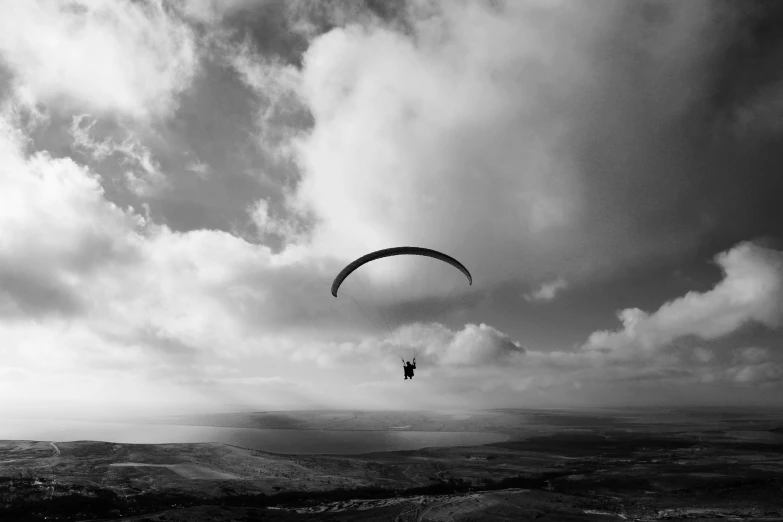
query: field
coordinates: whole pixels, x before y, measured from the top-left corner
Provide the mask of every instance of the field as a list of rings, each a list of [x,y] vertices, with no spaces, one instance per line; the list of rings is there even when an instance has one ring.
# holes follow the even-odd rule
[[[274,418],[290,430],[292,423],[302,429],[375,429],[393,427],[433,429],[437,423],[450,430],[448,420],[474,431],[495,430],[511,435],[509,441],[484,446],[428,449],[354,455],[284,455],[219,444],[134,445],[96,442],[0,441],[0,520],[135,520],[140,521],[259,520],[545,520],[783,520],[783,414],[715,411],[601,411],[583,412],[507,410],[470,413],[418,412],[274,413]],[[230,417],[234,422],[258,423],[261,413]],[[225,416],[208,422],[230,423]]]

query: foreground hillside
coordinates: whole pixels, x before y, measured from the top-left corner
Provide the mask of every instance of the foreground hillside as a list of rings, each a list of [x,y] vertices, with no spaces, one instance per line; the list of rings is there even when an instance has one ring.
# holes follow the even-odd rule
[[[94,442],[52,442],[0,441],[0,520],[136,520],[140,521],[259,520],[409,520],[432,521],[459,520],[599,520],[724,519],[783,520],[783,439],[779,425],[733,419],[686,426],[663,422],[605,427],[574,427],[578,420],[571,417],[570,426],[517,440],[479,447],[446,448],[357,455],[282,455],[218,444],[135,445]]]

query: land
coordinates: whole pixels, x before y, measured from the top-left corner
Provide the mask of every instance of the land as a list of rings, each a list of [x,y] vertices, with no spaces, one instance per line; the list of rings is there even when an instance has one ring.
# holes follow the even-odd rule
[[[317,520],[415,520],[419,521],[516,520],[564,521],[573,520],[783,520],[783,414],[710,410],[593,411],[589,412],[510,410],[474,413],[434,412],[393,413],[385,412],[280,412],[206,417],[198,421],[215,425],[268,426],[274,422],[287,429],[451,429],[453,425],[471,431],[494,430],[510,435],[507,441],[483,446],[442,448],[352,455],[303,455],[277,454],[217,443],[141,445],[98,442],[0,441],[0,520],[272,521]]]

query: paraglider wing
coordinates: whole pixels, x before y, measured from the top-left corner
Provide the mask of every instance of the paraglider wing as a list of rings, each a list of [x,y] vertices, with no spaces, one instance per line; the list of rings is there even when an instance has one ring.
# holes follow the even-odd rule
[[[363,265],[370,262],[381,258],[400,255],[415,255],[429,257],[440,260],[453,266],[462,272],[466,277],[470,285],[472,285],[472,277],[467,268],[455,259],[448,255],[428,248],[404,246],[379,250],[363,256],[350,263],[338,274],[333,283],[331,289],[331,293],[336,298],[338,290],[343,281],[354,271]]]

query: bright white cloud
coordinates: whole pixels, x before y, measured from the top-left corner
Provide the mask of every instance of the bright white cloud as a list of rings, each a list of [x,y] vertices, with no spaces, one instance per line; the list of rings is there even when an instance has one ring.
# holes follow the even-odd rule
[[[320,306],[322,300],[310,298],[312,282],[320,274],[305,265],[275,261],[266,247],[251,244],[225,233],[213,231],[178,233],[152,223],[131,209],[122,209],[106,200],[97,175],[67,159],[54,159],[43,152],[24,157],[24,138],[0,119],[0,192],[4,196],[0,211],[0,324],[3,338],[2,355],[9,365],[31,369],[39,383],[56,374],[78,380],[83,373],[110,382],[119,373],[130,375],[138,382],[146,381],[143,397],[153,400],[161,388],[180,381],[186,387],[173,397],[199,393],[196,383],[212,360],[237,365],[240,357],[244,371],[261,378],[276,370],[289,352],[280,352],[278,339],[307,321],[308,299]],[[109,401],[123,391],[96,393],[75,385],[70,388],[74,394]],[[273,335],[263,332],[274,325]],[[27,394],[25,401],[41,395]]]
[[[692,292],[664,304],[658,310],[651,314],[636,308],[623,310],[617,314],[623,324],[623,329],[616,331],[601,331],[593,333],[584,347],[590,349],[629,350],[654,350],[667,345],[676,339],[688,336],[695,336],[707,340],[717,339],[733,332],[748,322],[760,323],[772,328],[780,326],[783,316],[783,253],[751,243],[743,243],[715,257],[724,274],[724,278],[711,290],[703,293]]]
[[[550,301],[561,291],[567,288],[568,284],[566,280],[562,278],[559,278],[555,280],[541,285],[538,290],[528,293],[524,296],[527,301]]]
[[[457,332],[439,355],[440,364],[453,365],[472,365],[503,364],[508,363],[511,357],[524,355],[525,351],[518,343],[514,343],[507,335],[488,325],[481,323],[480,325],[470,324],[466,325],[463,330]]]
[[[575,166],[558,150],[563,146],[580,87],[592,80],[587,57],[574,52],[575,44],[600,22],[589,10],[551,10],[539,5],[509,6],[503,17],[484,4],[451,2],[437,7],[438,15],[416,20],[416,40],[384,28],[351,26],[329,32],[314,41],[305,56],[300,93],[316,120],[314,130],[297,141],[298,160],[303,174],[294,198],[298,207],[312,210],[319,220],[311,247],[317,252],[338,252],[346,258],[393,244],[424,244],[443,249],[482,271],[481,285],[516,275],[537,266],[536,256],[568,237],[580,206]],[[568,35],[570,44],[559,45],[550,37]]]
[[[317,343],[299,348],[295,353],[296,360],[314,360],[323,367],[334,367],[338,365],[365,365],[380,361],[399,361],[397,346],[405,346],[405,356],[409,359],[415,354],[418,363],[430,368],[456,368],[468,366],[482,368],[507,364],[525,355],[526,350],[502,332],[486,324],[468,324],[458,331],[453,331],[439,324],[408,324],[386,337],[369,337],[362,341],[324,344]]]
[[[68,159],[51,159],[46,153],[38,153],[27,161],[21,154],[22,142],[12,137],[14,133],[0,119],[0,162],[2,169],[0,188],[4,198],[0,214],[0,261],[4,291],[3,308],[11,314],[35,310],[48,310],[71,314],[83,305],[83,296],[79,289],[92,273],[105,265],[112,265],[133,254],[137,247],[133,238],[124,232],[136,226],[138,218],[104,201],[101,187],[95,175],[81,169]]]
[[[176,96],[187,87],[198,65],[197,49],[193,33],[187,25],[173,17],[160,1],[144,2],[117,2],[108,0],[61,2],[53,0],[31,0],[29,1],[4,3],[0,20],[0,55],[13,72],[18,87],[31,94],[35,100],[59,109],[87,110],[92,113],[117,113],[135,118],[143,118],[167,114],[176,103]]]
[[[707,25],[699,7],[671,7],[672,22],[647,34],[642,45],[651,58],[628,78],[618,65],[627,61],[607,59],[600,51],[615,52],[617,34],[609,21],[625,16],[623,3],[603,4],[601,9],[575,2],[554,6],[548,2],[507,2],[496,5],[478,2],[420,2],[407,4],[408,31],[396,31],[378,21],[348,24],[315,38],[305,54],[297,92],[314,117],[314,128],[293,141],[302,177],[290,202],[294,208],[311,211],[317,220],[310,246],[316,253],[338,253],[347,260],[371,250],[397,244],[425,244],[449,252],[480,271],[479,286],[520,278],[539,280],[554,269],[570,281],[635,256],[659,256],[682,247],[672,234],[666,249],[643,234],[632,235],[624,215],[608,220],[607,193],[597,202],[588,186],[607,175],[590,164],[595,147],[587,136],[605,131],[613,159],[627,179],[628,170],[651,162],[633,156],[650,137],[636,123],[648,116],[668,121],[683,112],[700,83],[688,71],[703,58],[704,48],[695,44],[660,61],[658,57]],[[637,83],[642,72],[667,86],[663,89]]]

